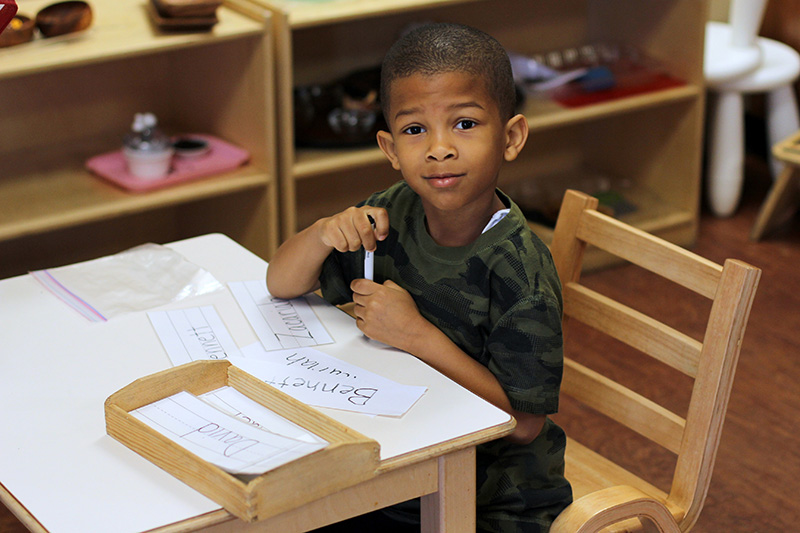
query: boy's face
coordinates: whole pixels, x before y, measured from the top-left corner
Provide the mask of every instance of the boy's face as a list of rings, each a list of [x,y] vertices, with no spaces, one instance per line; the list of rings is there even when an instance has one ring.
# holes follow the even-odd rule
[[[470,208],[493,200],[500,166],[504,160],[510,161],[516,158],[527,137],[527,121],[519,115],[507,121],[501,119],[496,100],[491,97],[483,80],[476,76],[459,72],[453,72],[427,76],[419,74],[394,80],[390,89],[390,106],[388,120],[391,131],[378,133],[378,143],[395,169],[400,170],[408,184],[421,197],[427,214],[431,208],[445,212]]]

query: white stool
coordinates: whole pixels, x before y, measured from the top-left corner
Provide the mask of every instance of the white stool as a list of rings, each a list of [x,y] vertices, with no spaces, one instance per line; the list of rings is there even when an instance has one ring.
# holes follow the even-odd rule
[[[761,61],[754,70],[739,76],[714,76],[716,66],[709,63],[712,46],[707,43],[705,71],[710,92],[709,107],[707,190],[710,207],[716,216],[728,216],[734,213],[739,201],[743,182],[744,150],[744,112],[743,95],[754,93],[767,93],[766,105],[768,136],[768,144],[772,146],[800,128],[796,98],[792,83],[800,74],[800,54],[790,47],[777,41],[757,36],[755,42],[760,53]],[[732,41],[732,26],[710,21],[707,25],[707,40]],[[782,164],[771,156],[770,160],[773,176],[777,176]]]

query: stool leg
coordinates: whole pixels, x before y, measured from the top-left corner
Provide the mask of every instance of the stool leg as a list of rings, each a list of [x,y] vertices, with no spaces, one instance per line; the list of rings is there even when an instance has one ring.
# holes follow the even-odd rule
[[[773,146],[800,130],[800,119],[798,119],[798,107],[792,83],[778,88],[768,93],[766,104],[769,148]],[[770,163],[773,179],[777,179],[784,167],[783,163],[770,154]]]
[[[738,204],[742,188],[744,155],[743,96],[737,92],[711,93],[710,103],[708,163],[706,180],[707,194],[711,210],[717,216],[723,217],[732,215]]]

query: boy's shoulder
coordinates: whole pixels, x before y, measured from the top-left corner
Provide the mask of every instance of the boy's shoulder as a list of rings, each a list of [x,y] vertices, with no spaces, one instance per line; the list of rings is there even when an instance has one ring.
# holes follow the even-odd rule
[[[374,193],[358,205],[370,205],[378,207],[385,207],[402,203],[406,203],[410,204],[414,203],[418,200],[418,196],[408,185],[404,180],[399,180],[388,188]]]
[[[560,282],[550,250],[544,242],[531,228],[521,209],[508,197],[499,191],[500,196],[510,205],[510,211],[503,220],[481,237],[485,239],[485,244],[478,255],[481,261],[485,262],[485,268],[495,279],[502,279],[513,284],[520,283],[519,287],[528,286],[537,293],[553,295],[557,300],[561,290]]]
[[[488,231],[483,236],[486,247],[495,249],[502,247],[514,252],[518,255],[541,255],[551,258],[549,249],[542,239],[536,234],[530,226],[527,219],[517,204],[508,196],[498,189],[497,193],[509,210],[508,214],[496,225],[497,232]]]

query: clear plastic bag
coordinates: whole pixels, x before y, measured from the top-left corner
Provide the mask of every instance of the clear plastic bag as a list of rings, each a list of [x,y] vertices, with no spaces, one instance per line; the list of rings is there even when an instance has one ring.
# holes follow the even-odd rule
[[[171,249],[160,245],[149,243],[116,254],[77,264],[51,269],[31,272],[32,276],[52,293],[89,320],[104,321],[121,314],[149,309],[169,303],[213,292],[224,288],[210,273],[186,260],[183,256]]]

